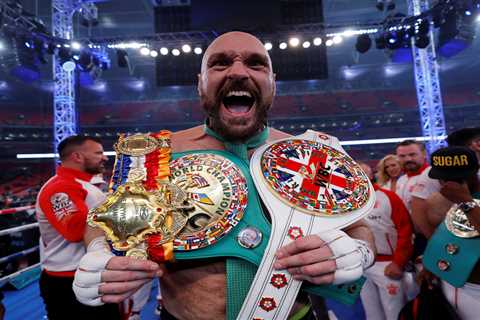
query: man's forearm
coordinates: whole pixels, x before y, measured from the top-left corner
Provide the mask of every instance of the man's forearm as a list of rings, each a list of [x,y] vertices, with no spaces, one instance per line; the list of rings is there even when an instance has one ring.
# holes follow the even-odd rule
[[[89,243],[94,239],[100,236],[104,236],[104,231],[99,228],[94,228],[87,225],[85,230],[84,237],[84,242],[86,247],[88,247]]]
[[[360,220],[345,228],[344,230],[350,237],[367,242],[372,251],[376,254],[376,249],[374,237],[373,233],[371,231],[368,226],[363,220]]]

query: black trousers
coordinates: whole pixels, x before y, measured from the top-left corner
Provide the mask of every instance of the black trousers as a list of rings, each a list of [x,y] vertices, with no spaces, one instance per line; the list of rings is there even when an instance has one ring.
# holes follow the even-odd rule
[[[107,304],[97,307],[92,307],[84,305],[77,301],[72,288],[73,277],[58,277],[49,275],[43,271],[42,272],[39,283],[40,287],[40,294],[44,301],[47,314],[49,320],[71,320],[75,319],[82,320],[121,320],[120,308],[118,304]]]

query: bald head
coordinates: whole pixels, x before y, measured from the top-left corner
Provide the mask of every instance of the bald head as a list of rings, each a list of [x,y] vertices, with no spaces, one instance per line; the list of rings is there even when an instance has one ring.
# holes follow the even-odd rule
[[[240,48],[243,50],[258,50],[260,53],[261,51],[268,61],[271,70],[272,69],[272,65],[270,57],[267,51],[262,43],[259,39],[252,35],[248,33],[239,31],[231,31],[223,34],[216,38],[208,47],[205,52],[202,60],[201,69],[202,74],[206,69],[208,60],[210,56],[220,50],[231,48],[231,50],[235,50],[236,48]]]

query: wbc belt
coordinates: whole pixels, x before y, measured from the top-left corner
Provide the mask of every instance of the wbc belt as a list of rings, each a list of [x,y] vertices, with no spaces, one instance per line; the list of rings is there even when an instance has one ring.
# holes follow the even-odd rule
[[[288,272],[273,269],[277,249],[301,237],[332,229],[344,228],[365,216],[373,207],[375,200],[373,188],[368,178],[360,167],[348,156],[335,137],[309,130],[302,135],[278,141],[260,148],[254,154],[250,163],[250,170],[257,190],[271,215],[272,225],[270,239],[255,278],[237,319],[287,319],[302,282],[294,279]]]
[[[480,258],[480,252],[478,249],[480,245],[480,234],[472,225],[469,221],[465,213],[459,208],[457,204],[453,204],[447,213],[444,222],[438,226],[428,243],[423,256],[423,263],[426,268],[440,278],[455,287],[461,287],[465,285]],[[475,194],[475,202],[480,204],[479,198],[480,194]]]

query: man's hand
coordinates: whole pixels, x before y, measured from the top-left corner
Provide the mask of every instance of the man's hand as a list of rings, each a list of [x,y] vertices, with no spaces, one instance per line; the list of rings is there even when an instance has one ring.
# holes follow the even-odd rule
[[[386,266],[384,270],[384,275],[391,279],[396,280],[397,280],[401,279],[403,275],[403,271],[402,268],[395,263],[393,262],[392,262]]]
[[[418,274],[416,278],[416,282],[420,287],[424,281],[425,282],[430,290],[434,289],[435,286],[439,285],[440,281],[439,278],[429,271],[427,269],[423,268]]]
[[[316,284],[337,284],[354,281],[360,277],[363,273],[364,268],[368,267],[373,262],[374,254],[370,252],[365,252],[369,250],[363,241],[356,240],[351,238],[341,230],[329,230],[317,235],[310,235],[296,240],[278,250],[276,255],[277,259],[274,265],[274,269],[286,269],[297,280],[304,280]]]
[[[442,185],[440,192],[443,196],[452,202],[456,203],[467,202],[473,201],[473,199],[468,188],[468,186],[465,182],[461,183],[450,181],[445,181]]]
[[[319,236],[315,235],[311,235],[298,239],[279,249],[276,254],[277,260],[274,265],[274,269],[285,269],[297,280],[305,280],[315,284],[331,284],[334,280],[334,273],[336,269],[336,264],[333,258],[333,252]]]
[[[101,301],[104,303],[119,303],[132,295],[142,286],[156,277],[160,277],[164,274],[157,263],[147,260],[140,260],[128,257],[112,257],[106,266],[106,270],[101,273],[101,284],[98,291],[101,296]]]
[[[107,303],[118,303],[129,297],[145,283],[158,276],[162,276],[163,272],[157,263],[146,260],[140,260],[128,257],[115,257],[110,251],[105,241],[104,237],[98,237],[91,241],[88,247],[87,252],[82,258],[75,274],[75,278],[73,284],[73,290],[78,300],[82,303],[91,306],[97,306]]]

